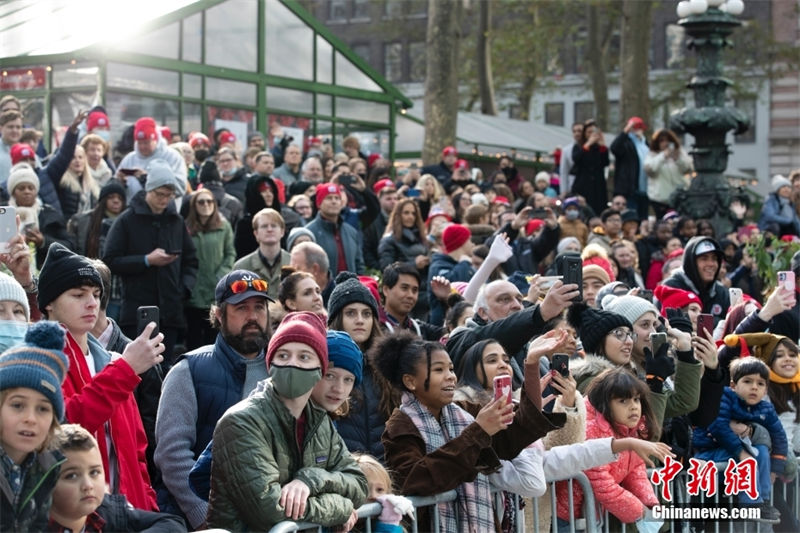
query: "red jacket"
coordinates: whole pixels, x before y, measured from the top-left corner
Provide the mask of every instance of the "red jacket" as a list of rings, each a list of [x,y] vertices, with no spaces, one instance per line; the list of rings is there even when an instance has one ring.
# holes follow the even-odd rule
[[[69,422],[79,424],[93,434],[99,444],[107,483],[110,474],[105,424],[109,422],[111,438],[117,458],[119,493],[124,494],[135,508],[158,511],[155,493],[150,484],[145,455],[147,441],[136,402],[132,393],[141,380],[126,361],[119,359],[109,362],[92,377],[80,347],[68,331],[65,352],[69,359],[69,370],[62,386],[65,403],[65,417]],[[89,351],[103,350],[92,338]]]
[[[626,451],[618,454],[618,461],[584,471],[592,486],[596,502],[624,523],[632,523],[643,516],[645,506],[652,507],[658,503],[654,490],[648,478],[644,461],[633,451]],[[643,417],[637,427],[632,430],[616,423],[616,432],[612,430],[610,423],[586,399],[585,403],[587,412],[586,439],[594,439],[608,437],[639,437],[644,433],[645,427]],[[568,482],[559,482],[556,487],[557,497],[557,516],[564,520],[569,520]],[[582,511],[583,493],[578,483],[573,483],[573,497],[575,516],[580,516]]]

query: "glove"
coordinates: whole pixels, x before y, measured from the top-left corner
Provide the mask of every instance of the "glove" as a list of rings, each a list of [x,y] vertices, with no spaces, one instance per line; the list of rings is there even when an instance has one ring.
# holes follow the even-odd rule
[[[513,251],[510,245],[505,242],[505,234],[498,234],[492,243],[487,259],[498,264],[503,264],[513,255]]]
[[[412,502],[406,497],[398,495],[389,494],[380,496],[376,499],[382,506],[382,511],[377,520],[385,523],[395,525],[399,525],[401,518],[406,514],[413,518],[413,512],[414,508]]]
[[[644,347],[646,379],[649,386],[652,392],[658,393],[662,392],[664,380],[675,372],[675,362],[667,355],[668,347],[668,343],[664,343],[654,356],[650,348]]]
[[[670,325],[674,328],[686,333],[692,334],[693,330],[691,321],[687,314],[683,313],[680,309],[672,308],[667,308],[666,312]]]

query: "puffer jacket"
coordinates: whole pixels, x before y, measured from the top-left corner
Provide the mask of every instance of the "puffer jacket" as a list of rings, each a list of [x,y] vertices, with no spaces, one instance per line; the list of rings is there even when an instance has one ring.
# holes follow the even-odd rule
[[[18,496],[13,502],[8,499],[13,493],[7,476],[0,474],[0,531],[41,531],[45,529],[48,522],[48,513],[52,499],[52,493],[59,475],[63,463],[66,459],[58,452],[52,451],[37,454],[24,477],[22,487]],[[0,458],[3,462],[2,466],[4,475],[6,470],[5,460]]]
[[[718,448],[724,448],[733,458],[738,458],[743,448],[742,441],[729,426],[732,419],[743,423],[756,423],[762,426],[769,432],[772,444],[770,460],[770,467],[772,472],[780,474],[784,472],[788,447],[788,439],[772,403],[766,398],[755,405],[749,405],[736,394],[730,387],[725,387],[719,409],[719,416],[706,428],[699,428],[693,432],[693,444],[696,450],[701,451]]]
[[[219,228],[206,232],[199,232],[191,237],[197,252],[198,266],[196,283],[187,304],[190,307],[205,309],[210,307],[215,302],[215,290],[218,280],[233,269],[235,254],[233,239],[233,232],[228,221],[223,219],[222,224]]]
[[[305,483],[310,489],[306,510],[300,520],[328,526],[340,525],[347,521],[353,510],[363,503],[367,495],[367,481],[359,466],[354,462],[324,409],[309,402],[304,409],[304,442],[301,450],[296,444],[297,422],[275,393],[271,383],[267,383],[263,391],[254,394],[230,408],[218,423],[214,432],[213,461],[207,524],[208,528],[223,528],[231,531],[268,530],[275,524],[285,519],[285,511],[279,504],[281,487],[296,479]]]
[[[422,241],[418,231],[414,228],[404,228],[398,241],[392,234],[384,235],[381,239],[378,245],[379,265],[381,273],[388,266],[397,261],[416,266],[415,260],[418,255],[428,255],[429,251],[427,247]],[[427,278],[427,268],[419,272],[422,278]]]
[[[633,523],[644,515],[644,507],[651,507],[657,504],[658,500],[650,483],[643,460],[635,452],[625,451],[618,454],[618,460],[602,466],[585,470],[586,475],[590,481],[597,503],[624,523]],[[636,428],[630,429],[619,424],[612,424],[585,399],[587,417],[586,434],[587,440],[608,437],[629,437],[644,438],[645,422],[643,416]],[[556,488],[558,518],[569,520],[569,498],[567,482],[558,482]],[[579,484],[573,483],[573,508],[576,517],[580,515],[583,499],[583,492]]]

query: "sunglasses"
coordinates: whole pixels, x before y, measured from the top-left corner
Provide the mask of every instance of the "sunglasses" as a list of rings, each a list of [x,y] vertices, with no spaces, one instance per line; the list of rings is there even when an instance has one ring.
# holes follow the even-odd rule
[[[212,199],[200,199],[195,202],[199,205],[210,205],[214,203],[214,200]]]
[[[233,294],[239,294],[244,292],[251,288],[257,291],[266,293],[268,290],[268,281],[261,279],[257,279],[253,280],[239,280],[232,282],[229,286],[229,288]]]

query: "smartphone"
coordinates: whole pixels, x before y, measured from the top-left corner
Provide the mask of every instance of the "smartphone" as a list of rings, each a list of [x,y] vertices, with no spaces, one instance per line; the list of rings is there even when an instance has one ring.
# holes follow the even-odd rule
[[[165,252],[171,255],[181,255],[182,251],[181,249],[176,249],[178,250],[169,251]]]
[[[650,339],[652,347],[652,352],[654,355],[657,354],[660,349],[667,341],[667,333],[663,332],[655,332],[650,334]]]
[[[7,253],[9,249],[8,242],[17,235],[16,212],[14,206],[4,206],[0,208],[0,253]]]
[[[777,273],[778,279],[778,284],[783,286],[785,290],[791,292],[795,291],[796,284],[796,280],[794,271],[780,271]]]
[[[546,209],[542,208],[538,208],[530,211],[529,216],[529,218],[534,219],[544,219],[546,218],[548,213]]]
[[[350,185],[354,182],[354,178],[352,175],[346,174],[341,176],[338,179],[339,184],[344,186],[345,185]]]
[[[509,405],[512,401],[512,379],[510,375],[500,375],[495,377],[493,381],[494,393],[494,398],[497,399],[506,395]]]
[[[141,334],[147,325],[151,322],[155,322],[156,326],[151,335],[150,338],[154,338],[159,332],[159,308],[155,306],[141,306],[137,308],[137,337]]]
[[[743,302],[743,293],[742,289],[738,288],[729,288],[730,308]]]
[[[551,369],[556,371],[560,373],[563,377],[568,378],[569,376],[569,355],[562,353],[556,353],[552,355],[551,365]]]
[[[714,326],[714,320],[712,315],[708,314],[699,314],[697,320],[697,335],[703,338],[707,338],[706,331],[707,331],[709,335],[713,334]]]
[[[669,149],[670,151],[674,151],[676,147],[674,143],[670,142],[669,145]]]
[[[641,289],[638,294],[638,296],[646,300],[651,303],[653,302],[653,290]]]
[[[135,169],[130,169],[120,168],[119,170],[121,174],[126,175],[135,175],[136,171]]]
[[[562,276],[563,284],[577,284],[579,293],[572,301],[578,302],[582,301],[583,297],[582,290],[582,260],[580,256],[576,255],[565,255],[559,257],[557,261],[556,268],[557,273]]]
[[[406,196],[409,197],[418,197],[421,195],[421,191],[419,189],[411,188],[413,189],[408,189],[406,192]]]

